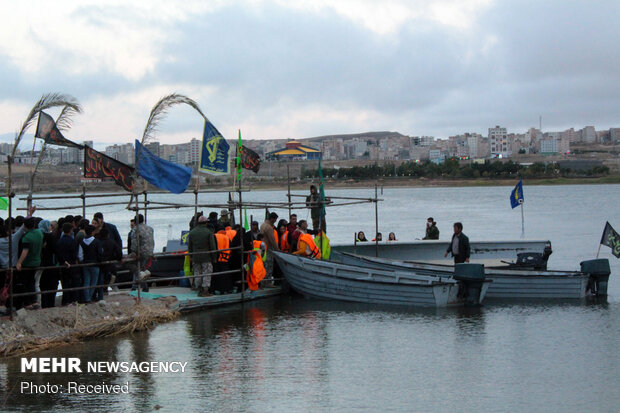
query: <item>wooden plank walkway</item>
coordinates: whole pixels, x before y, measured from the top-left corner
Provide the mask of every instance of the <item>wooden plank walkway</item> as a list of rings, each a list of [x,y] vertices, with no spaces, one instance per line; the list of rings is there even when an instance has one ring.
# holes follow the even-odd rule
[[[280,295],[282,290],[280,286],[267,287],[254,291],[245,290],[245,293],[234,293],[230,294],[214,295],[207,297],[199,297],[197,292],[186,287],[154,287],[150,288],[149,292],[140,292],[141,299],[153,299],[172,296],[176,297],[178,301],[175,309],[181,312],[187,312],[207,308],[233,304]],[[137,291],[131,291],[130,295],[137,297]]]

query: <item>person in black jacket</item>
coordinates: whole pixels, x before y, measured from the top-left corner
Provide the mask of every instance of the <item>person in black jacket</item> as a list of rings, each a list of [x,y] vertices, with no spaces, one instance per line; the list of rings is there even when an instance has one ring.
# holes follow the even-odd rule
[[[470,246],[468,237],[462,232],[463,226],[461,222],[455,222],[453,228],[454,226],[454,233],[451,241],[445,254],[446,258],[450,252],[454,258],[454,264],[469,262],[470,256]]]
[[[46,220],[42,220],[39,224],[39,228],[43,233],[43,245],[41,255],[41,266],[47,267],[55,265],[56,238],[51,230],[50,222]],[[40,282],[40,287],[41,291],[55,290],[58,288],[59,276],[58,270],[56,268],[43,270]],[[56,293],[46,293],[41,295],[41,307],[46,308],[55,306]]]
[[[101,262],[102,252],[101,243],[93,235],[95,227],[91,225],[87,225],[85,228],[85,238],[79,242],[78,253],[78,258],[81,264],[95,264]],[[93,297],[95,291],[94,287],[99,280],[99,265],[90,265],[82,268],[83,280],[83,287],[92,287],[84,290],[84,302],[89,303]]]
[[[116,226],[110,223],[104,221],[103,215],[100,211],[94,214],[92,224],[100,229],[105,229],[108,231],[110,239],[116,243],[119,247],[122,252],[123,245],[122,240],[120,235]]]
[[[70,266],[78,263],[77,250],[77,245],[73,236],[73,227],[72,222],[66,222],[63,224],[62,233],[56,244],[56,261],[63,266],[69,266],[66,268],[62,268],[60,276],[63,289],[79,287],[82,285],[81,280],[81,272],[79,268],[71,268]],[[79,301],[80,295],[78,291],[63,291],[62,304],[65,305]]]
[[[103,227],[99,233],[99,241],[100,239],[103,255],[102,253],[101,261],[118,261],[122,259],[122,252],[118,244],[111,238],[107,228]],[[109,264],[102,264],[100,267],[99,279],[98,284],[102,285],[116,282],[115,281],[116,275],[116,268],[115,264],[111,263]],[[98,287],[96,295],[99,300],[103,299],[105,288],[103,287]],[[112,288],[116,291],[119,291],[116,286]]]

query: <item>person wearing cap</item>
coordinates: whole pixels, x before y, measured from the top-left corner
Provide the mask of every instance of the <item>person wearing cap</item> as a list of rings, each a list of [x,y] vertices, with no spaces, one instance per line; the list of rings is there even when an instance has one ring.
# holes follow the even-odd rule
[[[432,217],[427,218],[426,228],[426,232],[425,236],[422,240],[435,240],[439,239],[439,231],[436,225],[436,223]]]
[[[191,258],[193,265],[194,280],[193,285],[197,286],[199,291],[198,295],[202,297],[206,297],[210,296],[209,289],[211,285],[211,275],[213,272],[213,265],[216,260],[217,254],[211,251],[217,251],[217,246],[214,234],[207,226],[208,218],[203,215],[198,218],[198,224],[188,233],[188,252],[192,253]]]
[[[220,213],[220,217],[218,221],[218,225],[224,228],[232,226],[234,223],[234,218],[233,216],[231,221],[231,215],[227,209],[222,209]]]

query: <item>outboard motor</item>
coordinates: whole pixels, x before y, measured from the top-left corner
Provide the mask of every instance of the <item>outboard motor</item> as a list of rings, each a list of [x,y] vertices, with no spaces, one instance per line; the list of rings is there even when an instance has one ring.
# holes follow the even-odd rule
[[[607,296],[608,282],[609,276],[611,272],[608,259],[594,259],[581,262],[580,264],[582,273],[589,274],[588,289],[593,294],[599,296]]]
[[[460,295],[465,298],[467,304],[472,305],[480,305],[484,297],[485,290],[484,286],[485,280],[484,264],[460,263],[461,264],[455,264],[454,274],[453,278],[458,281],[460,281],[461,288],[459,294]]]

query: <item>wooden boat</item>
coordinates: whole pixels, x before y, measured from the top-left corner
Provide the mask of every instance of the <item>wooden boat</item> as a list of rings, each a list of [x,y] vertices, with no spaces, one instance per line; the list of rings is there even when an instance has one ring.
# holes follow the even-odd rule
[[[475,264],[475,270],[482,269],[482,275],[469,276],[467,263],[462,269],[463,280],[459,281],[452,276],[420,275],[412,271],[404,271],[385,270],[312,259],[279,252],[272,252],[287,281],[294,290],[306,296],[355,302],[409,306],[443,307],[451,305],[476,304],[482,303],[490,281],[484,279],[484,272],[481,265]]]
[[[589,291],[601,295],[606,295],[607,280],[604,276],[605,260],[592,260],[582,262],[582,271],[557,271],[521,269],[517,267],[511,268],[507,266],[503,268],[489,267],[485,268],[486,277],[492,281],[485,296],[489,299],[497,298],[504,299],[575,299],[584,298]],[[332,260],[346,264],[364,266],[375,269],[397,271],[409,270],[420,275],[450,276],[454,269],[453,265],[430,264],[421,262],[403,261],[371,257],[332,251]],[[588,270],[591,265],[603,270]],[[604,278],[604,285],[596,279]]]

